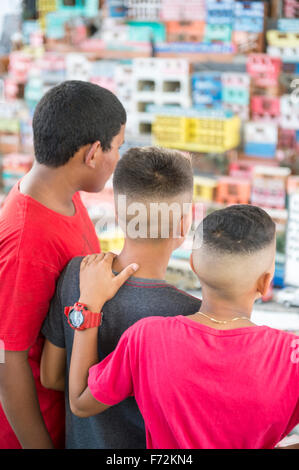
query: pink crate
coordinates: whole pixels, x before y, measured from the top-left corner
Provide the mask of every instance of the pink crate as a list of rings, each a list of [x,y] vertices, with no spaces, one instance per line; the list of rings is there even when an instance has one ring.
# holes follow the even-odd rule
[[[285,129],[281,128],[279,129],[278,140],[278,148],[287,149],[295,149],[296,145],[296,131],[292,129]]]
[[[282,63],[280,58],[271,57],[266,54],[260,53],[258,54],[249,54],[247,62],[247,71],[251,76],[255,85],[263,87],[273,86],[277,85]]]
[[[251,108],[253,120],[258,120],[260,119],[265,120],[277,121],[279,117],[280,113],[280,99],[275,97],[261,96],[253,96],[251,99]]]
[[[299,192],[299,176],[297,175],[291,175],[293,176],[289,176],[287,182],[287,193],[290,194],[295,192]]]
[[[206,9],[205,0],[188,0],[186,3],[186,0],[162,0],[160,16],[163,21],[205,21]]]

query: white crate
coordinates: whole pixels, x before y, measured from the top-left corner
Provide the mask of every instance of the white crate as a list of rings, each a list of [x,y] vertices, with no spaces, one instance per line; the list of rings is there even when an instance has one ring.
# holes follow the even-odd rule
[[[245,73],[226,72],[221,74],[221,79],[223,86],[228,87],[249,88],[250,84],[250,78],[249,74]]]
[[[281,127],[285,129],[290,129],[299,130],[299,102],[298,93],[283,95],[280,99],[280,110],[281,108],[280,120],[279,122]]]
[[[71,53],[66,55],[66,80],[77,80],[88,81],[91,77],[91,63],[83,54],[77,53]]]
[[[140,77],[144,77],[159,78],[160,75],[165,75],[168,77],[175,77],[189,75],[189,62],[185,59],[165,58],[139,58],[133,60],[133,75]]]
[[[259,143],[276,144],[278,139],[278,128],[276,123],[261,122],[263,123],[250,121],[244,124],[244,130],[245,142]]]
[[[282,58],[284,62],[295,62],[299,61],[299,47],[284,47],[272,46],[268,46],[267,49],[267,53],[269,56]]]
[[[162,0],[161,11],[161,19],[164,21],[205,21],[206,13],[206,0]]]
[[[128,9],[128,16],[138,19],[151,20],[159,20],[160,16],[161,6],[161,0],[125,0],[125,5]]]

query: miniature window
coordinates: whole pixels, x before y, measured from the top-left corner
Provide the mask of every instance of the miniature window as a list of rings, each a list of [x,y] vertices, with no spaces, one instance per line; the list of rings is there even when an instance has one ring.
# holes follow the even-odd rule
[[[164,81],[163,84],[163,92],[179,93],[181,90],[181,85],[179,81]]]
[[[155,91],[155,82],[151,80],[139,80],[138,83],[138,91],[142,91],[140,92],[147,91]]]

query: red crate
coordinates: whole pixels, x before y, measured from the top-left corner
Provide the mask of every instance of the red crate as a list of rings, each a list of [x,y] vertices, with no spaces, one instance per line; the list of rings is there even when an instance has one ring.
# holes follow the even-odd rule
[[[205,29],[205,21],[185,21],[181,22],[177,21],[166,21],[167,40],[170,42],[202,42],[203,40]]]
[[[254,119],[264,118],[275,119],[280,115],[280,100],[278,97],[260,96],[253,96],[251,99],[251,108],[252,114]]]
[[[216,197],[216,202],[230,205],[233,204],[248,204],[250,200],[251,184],[249,180],[240,178],[238,179],[234,177],[223,177],[219,179],[217,188]]]
[[[261,53],[259,54],[249,54],[247,62],[247,71],[251,76],[253,80],[254,85],[262,87],[274,86],[277,85],[281,70],[282,62],[280,58],[272,57],[266,54]]]
[[[293,129],[287,129],[279,128],[278,139],[278,148],[281,149],[295,149],[296,147],[296,131]]]

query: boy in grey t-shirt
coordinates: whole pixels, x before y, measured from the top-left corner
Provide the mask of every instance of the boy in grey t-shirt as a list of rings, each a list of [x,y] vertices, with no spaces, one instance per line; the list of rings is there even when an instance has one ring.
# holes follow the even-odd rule
[[[150,316],[165,316],[188,315],[198,312],[201,304],[200,300],[185,293],[166,283],[164,277],[171,253],[181,244],[190,227],[191,213],[182,210],[180,217],[175,217],[171,211],[161,216],[153,228],[154,219],[149,217],[150,203],[167,203],[168,207],[174,203],[181,208],[192,201],[193,173],[190,159],[179,152],[150,147],[130,149],[122,158],[115,171],[113,183],[116,200],[116,210],[120,223],[124,222],[126,233],[124,248],[113,264],[114,271],[119,272],[130,263],[137,263],[140,267],[135,276],[131,277],[120,289],[114,298],[103,306],[103,321],[99,330],[98,349],[100,362],[114,350],[123,332],[139,319]],[[79,275],[82,258],[78,257],[71,261],[59,279],[55,296],[52,301],[49,313],[43,326],[42,331],[46,339],[41,366],[41,381],[45,387],[61,390],[65,387],[66,405],[66,448],[91,448],[120,449],[145,448],[145,433],[143,420],[134,398],[130,398],[99,415],[88,418],[79,418],[71,413],[68,396],[68,375],[74,332],[70,327],[64,312],[64,307],[73,305],[79,298]],[[132,225],[134,212],[127,210],[123,221],[117,199],[120,195],[126,197],[127,203],[141,203],[146,209],[146,220],[140,218],[136,224],[138,234],[133,236],[129,229]],[[165,237],[164,224],[170,228],[168,237]],[[179,239],[174,233],[179,233]]]

